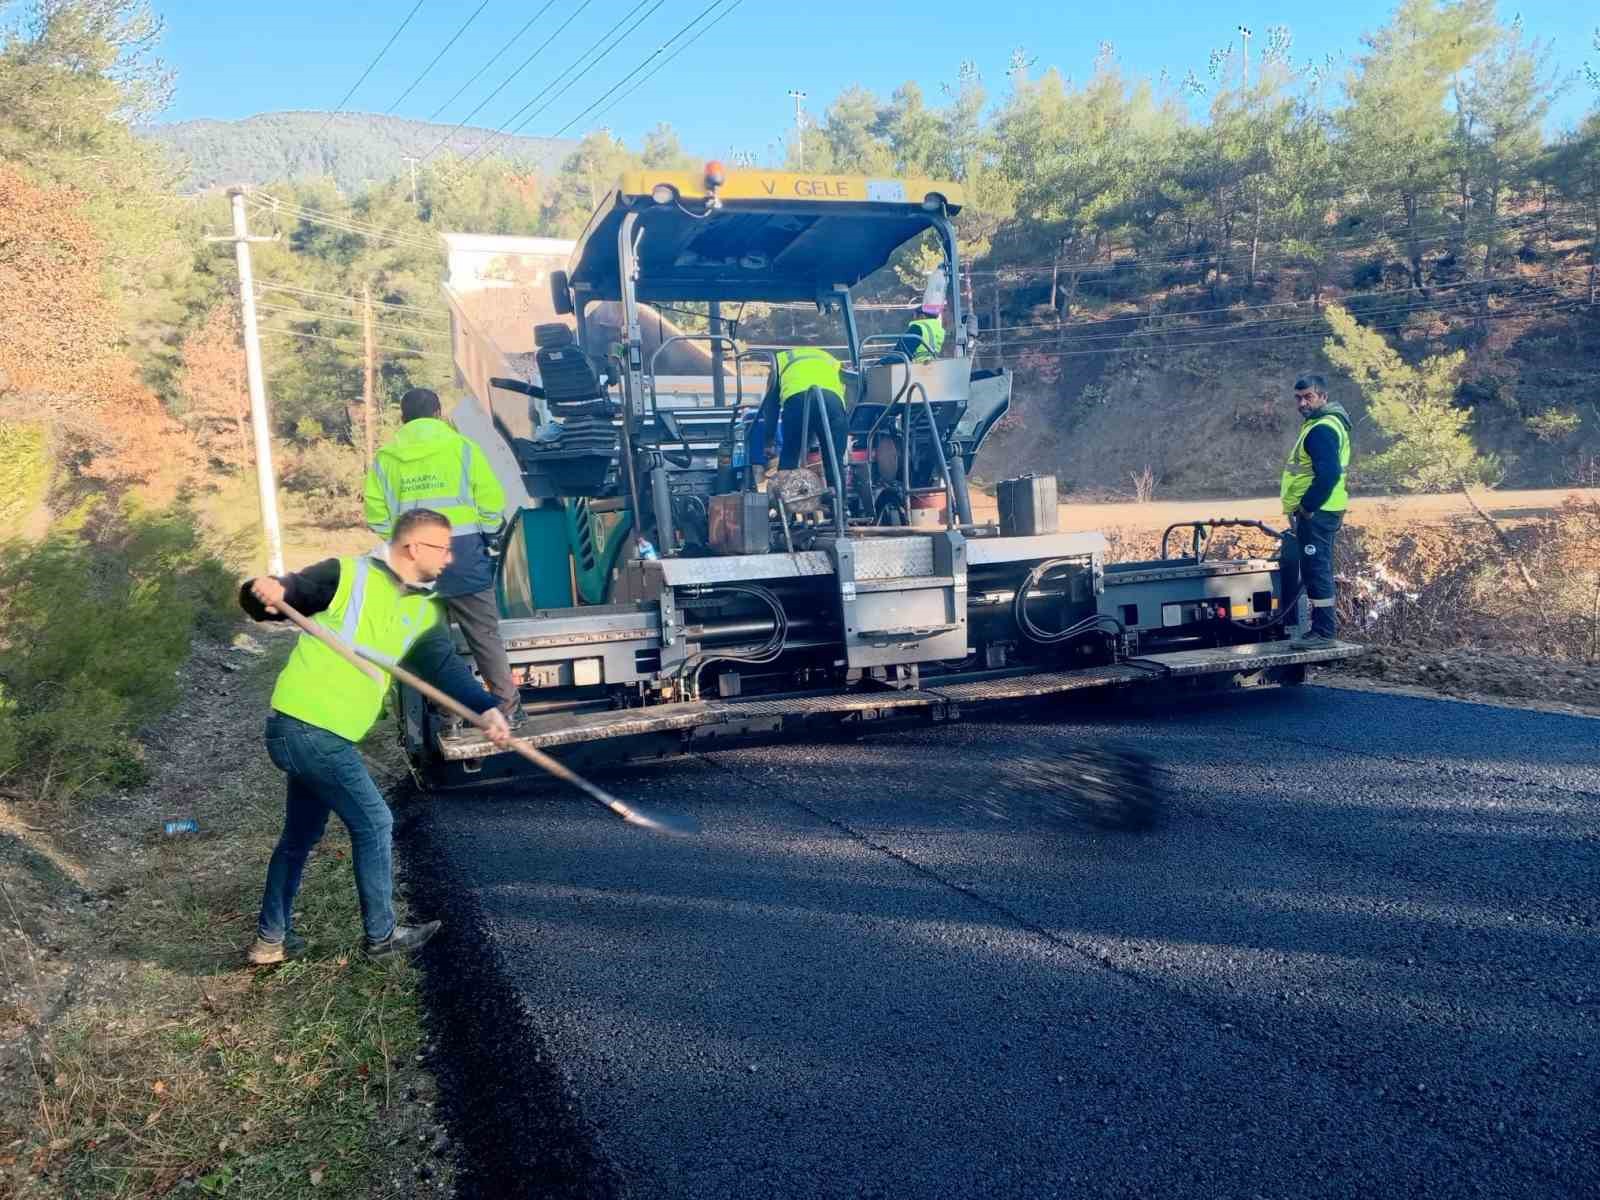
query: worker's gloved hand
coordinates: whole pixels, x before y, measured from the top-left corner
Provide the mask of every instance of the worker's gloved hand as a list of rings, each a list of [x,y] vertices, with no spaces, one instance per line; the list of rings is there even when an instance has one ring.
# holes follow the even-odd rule
[[[264,606],[269,613],[278,613],[277,604],[285,599],[286,589],[280,581],[270,576],[263,576],[251,580],[251,592]]]
[[[486,735],[495,746],[504,748],[511,742],[512,735],[510,727],[504,714],[499,708],[492,708],[480,714],[486,723],[483,728]]]

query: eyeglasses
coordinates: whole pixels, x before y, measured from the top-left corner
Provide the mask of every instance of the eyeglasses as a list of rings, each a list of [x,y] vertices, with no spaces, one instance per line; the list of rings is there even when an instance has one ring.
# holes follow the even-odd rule
[[[411,545],[425,547],[442,552],[448,552],[452,547],[448,544],[442,545],[418,541],[414,541]]]

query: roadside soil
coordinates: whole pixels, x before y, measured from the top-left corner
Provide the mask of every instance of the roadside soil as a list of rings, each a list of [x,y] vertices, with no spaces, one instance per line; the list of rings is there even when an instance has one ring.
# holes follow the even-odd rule
[[[255,900],[281,820],[282,778],[266,758],[260,735],[268,693],[291,640],[287,633],[257,627],[226,644],[198,640],[180,674],[181,702],[142,734],[152,775],[144,787],[44,810],[0,790],[0,1197],[162,1196],[171,1193],[433,1198],[453,1193],[450,1141],[433,1116],[438,1087],[423,1063],[427,1047],[414,967],[374,965],[361,960],[347,838],[336,820],[310,863],[298,908],[311,946],[306,959],[278,968],[246,969],[241,954],[253,936]],[[199,832],[165,836],[165,819],[195,818]],[[375,766],[381,786],[397,781],[398,765]]]
[[[1600,664],[1569,663],[1525,656],[1490,654],[1475,649],[1421,650],[1395,646],[1374,646],[1362,657],[1339,664],[1318,675],[1318,681],[1350,686],[1397,690],[1545,710],[1600,716]]]
[[[1278,528],[1284,523],[1276,496],[1263,498],[1134,502],[1068,498],[1058,505],[1061,530],[1073,532],[1103,530],[1109,528],[1160,530],[1177,522],[1214,517],[1235,517],[1258,520]],[[1437,524],[1475,517],[1460,493],[1443,494],[1384,497],[1355,497],[1346,522],[1353,525],[1377,521]],[[1570,497],[1600,503],[1600,489],[1562,488],[1515,491],[1493,491],[1480,494],[1480,501],[1489,513],[1510,523],[1556,514]],[[980,522],[998,519],[997,499],[974,488],[974,518]]]

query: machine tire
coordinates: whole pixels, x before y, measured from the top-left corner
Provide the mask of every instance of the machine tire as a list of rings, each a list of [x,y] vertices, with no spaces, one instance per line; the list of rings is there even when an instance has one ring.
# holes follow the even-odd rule
[[[561,316],[573,315],[574,307],[570,286],[568,273],[564,270],[556,270],[551,273],[550,282],[551,299],[554,312]]]

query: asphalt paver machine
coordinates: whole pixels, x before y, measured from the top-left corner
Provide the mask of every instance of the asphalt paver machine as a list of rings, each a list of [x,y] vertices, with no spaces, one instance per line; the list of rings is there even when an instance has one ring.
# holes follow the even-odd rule
[[[1348,644],[1299,647],[1276,558],[1207,558],[1211,521],[1189,530],[1177,552],[1152,561],[1109,564],[1102,534],[1058,531],[1054,482],[1047,477],[1001,481],[999,519],[975,522],[968,480],[987,436],[1010,406],[1009,371],[973,367],[977,331],[951,288],[947,356],[914,363],[894,337],[862,337],[851,292],[910,242],[938,249],[947,281],[961,278],[953,218],[963,199],[954,182],[724,171],[713,163],[703,173],[633,172],[601,202],[563,270],[548,275],[554,320],[536,325],[534,354],[460,400],[457,425],[486,431],[516,503],[498,559],[503,636],[529,712],[516,735],[575,764],[600,765],[759,741],[951,721],[980,707],[1137,691],[1192,705],[1203,692],[1303,681],[1307,665],[1358,653]],[[814,305],[845,370],[848,440],[842,456],[820,392],[803,394],[803,445],[815,444],[810,488],[769,485],[760,466],[774,431],[754,419],[779,347],[751,345],[737,336],[744,305]],[[478,783],[519,771],[522,761],[404,693],[402,730],[413,765],[436,785]],[[891,431],[902,449],[895,480],[878,479],[868,452],[880,431]],[[699,318],[665,325],[674,309]]]

